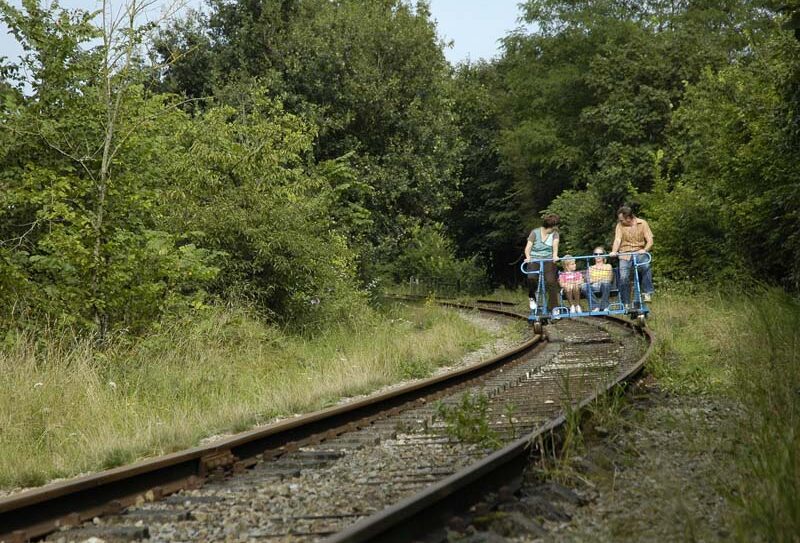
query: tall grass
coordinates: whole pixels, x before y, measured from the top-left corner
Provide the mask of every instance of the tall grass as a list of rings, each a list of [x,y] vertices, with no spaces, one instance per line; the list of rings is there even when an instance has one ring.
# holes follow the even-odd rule
[[[736,329],[732,361],[736,396],[743,406],[745,414],[741,428],[742,445],[739,460],[746,477],[739,493],[739,501],[744,510],[738,526],[738,534],[742,540],[757,540],[775,542],[800,542],[800,301],[780,291],[770,289],[749,303],[740,305],[741,323]]]
[[[732,399],[741,409],[741,415],[730,422],[730,428],[720,429],[732,436],[736,443],[735,463],[739,468],[728,476],[740,486],[733,501],[737,509],[737,538],[743,541],[800,542],[800,394],[800,301],[785,292],[775,289],[764,289],[749,296],[730,296],[730,291],[685,294],[676,292],[660,294],[653,306],[654,312],[652,321],[658,340],[656,355],[648,366],[663,388],[672,393],[718,395]]]
[[[168,323],[159,333],[134,341],[121,337],[100,351],[90,341],[69,335],[8,333],[0,351],[0,487],[35,486],[54,478],[115,466],[144,456],[160,454],[191,446],[208,435],[238,431],[279,417],[317,409],[333,404],[343,396],[362,394],[398,380],[428,375],[437,367],[488,341],[489,335],[452,312],[429,306],[412,308],[396,306],[384,313],[365,316],[359,325],[344,325],[313,338],[295,337],[265,325],[242,310],[213,309],[200,319]]]
[[[729,357],[734,345],[736,328],[743,325],[742,302],[722,292],[711,290],[703,292],[692,292],[678,291],[659,293],[653,304],[650,322],[656,333],[657,341],[654,355],[648,363],[648,369],[657,379],[661,388],[668,392],[698,394],[722,394],[731,387],[733,377]]]

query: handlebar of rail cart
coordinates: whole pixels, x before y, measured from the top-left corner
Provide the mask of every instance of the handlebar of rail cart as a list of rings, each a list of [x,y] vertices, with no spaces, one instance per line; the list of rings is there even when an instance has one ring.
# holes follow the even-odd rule
[[[576,261],[581,260],[591,260],[597,257],[602,257],[607,259],[614,258],[621,256],[631,256],[634,260],[634,265],[637,267],[649,264],[652,260],[652,255],[648,252],[641,253],[637,252],[627,252],[623,253],[617,253],[612,257],[607,253],[603,255],[593,255],[571,256],[570,258]],[[538,259],[540,258],[532,258],[528,260],[523,260],[520,266],[521,273],[528,275],[538,275],[542,268],[541,264],[537,270],[526,270],[526,264],[533,263],[558,262],[564,260],[563,256],[557,259],[549,258]],[[646,258],[645,261],[640,259]]]

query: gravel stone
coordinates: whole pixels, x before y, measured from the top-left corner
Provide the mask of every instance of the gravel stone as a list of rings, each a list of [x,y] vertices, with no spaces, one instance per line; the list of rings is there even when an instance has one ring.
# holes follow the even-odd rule
[[[557,542],[593,541],[602,542],[633,542],[692,541],[719,542],[731,540],[731,511],[725,497],[733,493],[735,485],[734,446],[726,430],[736,419],[739,409],[726,399],[694,396],[672,396],[661,393],[650,378],[641,385],[643,393],[632,399],[618,430],[599,434],[591,432],[586,433],[586,453],[574,464],[585,480],[569,491],[582,498],[583,507],[572,500],[557,505],[572,519],[566,522],[561,515],[537,514],[538,499],[523,498],[522,502],[532,506],[533,518],[542,518],[549,535],[543,539],[523,536],[512,538],[516,542],[550,541]]]

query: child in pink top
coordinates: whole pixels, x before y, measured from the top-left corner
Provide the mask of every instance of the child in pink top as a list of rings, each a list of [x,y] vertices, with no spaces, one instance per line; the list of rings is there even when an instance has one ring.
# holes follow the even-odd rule
[[[580,299],[581,287],[584,282],[583,273],[576,271],[576,261],[569,255],[565,255],[561,261],[565,271],[559,272],[559,282],[569,303],[570,313],[576,313],[582,311],[580,304]]]

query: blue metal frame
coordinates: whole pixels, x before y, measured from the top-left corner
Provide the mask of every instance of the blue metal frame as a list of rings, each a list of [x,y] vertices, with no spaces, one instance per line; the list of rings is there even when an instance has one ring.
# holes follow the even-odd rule
[[[610,302],[606,310],[597,312],[593,311],[582,311],[574,313],[569,313],[569,308],[563,305],[563,293],[558,294],[560,305],[548,312],[545,280],[544,279],[544,262],[554,262],[553,258],[545,259],[533,259],[523,262],[520,267],[522,273],[528,276],[538,275],[537,296],[539,303],[536,309],[532,310],[527,319],[531,322],[540,322],[544,324],[551,320],[580,317],[585,317],[605,315],[628,315],[635,318],[641,315],[646,316],[650,311],[642,296],[639,277],[638,266],[650,264],[653,256],[649,253],[618,253],[614,256],[627,255],[632,256],[633,262],[634,290],[631,305],[626,308],[619,300],[619,293],[617,302]],[[584,260],[589,261],[600,255],[571,256],[576,261]],[[526,270],[527,264],[539,262],[539,270]],[[591,288],[587,288],[589,307],[592,307],[593,294]],[[612,269],[618,284],[619,282],[619,268],[618,266]],[[608,261],[611,257],[606,253],[603,257]]]

